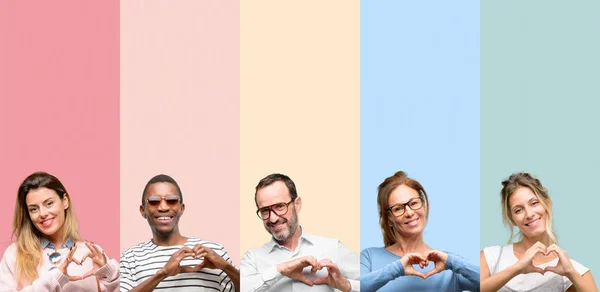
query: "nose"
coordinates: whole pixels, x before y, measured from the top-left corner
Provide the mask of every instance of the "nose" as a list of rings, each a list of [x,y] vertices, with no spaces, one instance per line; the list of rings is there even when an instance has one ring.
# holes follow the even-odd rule
[[[414,209],[413,211],[410,207],[409,208],[407,204],[405,207],[404,205],[405,211],[405,215],[406,217],[410,217],[414,215]]]
[[[527,218],[531,218],[534,214],[534,212],[529,207],[525,207],[524,210],[526,219]]]
[[[41,218],[43,218],[47,217],[48,213],[48,209],[44,207],[41,207],[39,211],[40,211],[39,214]]]
[[[161,211],[168,211],[169,207],[166,201],[167,200],[161,200],[160,205],[159,203],[158,210]]]

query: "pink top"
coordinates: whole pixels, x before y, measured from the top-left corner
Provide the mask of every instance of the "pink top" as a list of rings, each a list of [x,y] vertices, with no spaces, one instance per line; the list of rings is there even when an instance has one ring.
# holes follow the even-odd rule
[[[113,259],[108,260],[106,265],[96,271],[95,276],[91,276],[85,279],[71,282],[67,276],[60,272],[57,268],[50,270],[53,266],[48,255],[55,252],[53,246],[46,245],[42,252],[42,262],[38,268],[39,278],[32,283],[27,283],[24,287],[18,284],[16,280],[16,272],[15,268],[17,249],[14,242],[5,251],[0,264],[0,292],[10,292],[21,291],[25,292],[66,291],[98,291],[98,285],[101,291],[118,291],[119,287],[119,265],[117,261]],[[87,258],[81,266],[73,262],[68,266],[67,271],[71,276],[81,276],[93,269],[93,263],[91,259]],[[78,242],[74,258],[80,260],[89,250],[83,242]],[[63,245],[60,249],[55,250],[61,254],[61,260],[56,266],[58,267],[65,259],[69,253],[71,247]]]

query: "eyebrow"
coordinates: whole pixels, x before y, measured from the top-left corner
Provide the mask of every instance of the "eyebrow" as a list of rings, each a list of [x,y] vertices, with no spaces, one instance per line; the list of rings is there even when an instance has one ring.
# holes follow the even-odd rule
[[[402,204],[402,205],[407,203],[414,199],[420,198],[420,196],[416,197],[414,197],[403,203],[399,203],[393,204],[389,207],[394,207],[394,206]]]
[[[48,198],[41,203],[43,204],[47,202],[52,199],[55,199],[51,197],[49,198]],[[36,207],[39,205],[35,204],[32,204],[28,205],[28,207]]]
[[[527,201],[528,203],[534,200],[540,200],[535,196],[534,196]],[[513,210],[518,207],[523,207],[523,206],[519,204],[514,206],[510,209]]]

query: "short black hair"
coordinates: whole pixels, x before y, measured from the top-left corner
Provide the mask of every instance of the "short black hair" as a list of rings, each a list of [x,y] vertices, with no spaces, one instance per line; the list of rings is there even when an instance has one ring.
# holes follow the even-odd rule
[[[296,187],[293,181],[286,175],[278,173],[274,173],[267,176],[260,180],[258,184],[255,188],[255,202],[258,208],[257,197],[257,191],[262,188],[266,187],[278,181],[282,181],[286,186],[289,192],[291,199],[294,200],[298,197]]]
[[[182,193],[179,186],[175,180],[171,177],[168,175],[163,174],[159,174],[150,179],[147,183],[143,191],[142,196],[142,205],[144,205],[144,199],[145,193],[147,189],[151,184],[164,182],[173,184],[176,188],[179,194],[180,198],[180,202],[183,203],[183,198]]]

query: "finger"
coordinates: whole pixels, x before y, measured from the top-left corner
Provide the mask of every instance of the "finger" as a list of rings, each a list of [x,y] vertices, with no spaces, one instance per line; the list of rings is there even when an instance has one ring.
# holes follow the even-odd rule
[[[327,284],[328,284],[328,277],[322,277],[320,278],[314,279],[313,282],[314,285]]]
[[[305,283],[306,284],[310,286],[313,286],[314,282],[304,275],[302,274],[300,274],[297,279],[298,280]]]
[[[414,269],[411,274],[411,275],[420,277],[421,278],[426,279],[426,276],[422,273],[418,271],[414,271]]]
[[[199,271],[203,266],[202,265],[203,263],[198,265],[192,266],[184,266],[180,267],[180,272],[192,273],[195,272]]]
[[[339,270],[338,266],[334,263],[330,261],[322,264],[321,265],[321,266],[326,267],[329,269],[331,269],[336,272],[340,271]]]
[[[537,273],[544,274],[545,272],[545,270],[538,267],[533,267],[530,271],[533,273]]]
[[[80,265],[88,258],[92,258],[91,253],[87,253],[80,259],[82,260],[78,261],[77,260],[73,258],[72,260]]]
[[[407,254],[411,263],[417,264],[418,262],[422,261],[426,261],[427,259],[422,255],[418,253],[409,253],[411,254]]]
[[[425,274],[424,278],[427,278],[433,275],[438,273],[439,272],[435,269],[433,269],[429,271],[428,270],[427,274]]]
[[[69,254],[67,255],[67,259],[71,259],[75,253],[77,249],[77,244],[75,244],[70,250]]]
[[[68,276],[69,280],[72,281],[78,281],[84,279],[82,276]]]
[[[99,257],[104,258],[105,256],[104,251],[99,247],[100,246],[96,244],[92,244],[92,246],[94,250]]]
[[[181,252],[194,253],[194,250],[191,248],[187,246],[183,246],[180,250]]]
[[[193,256],[196,258],[206,258],[208,255],[208,253],[204,251],[203,251],[199,253],[197,253]]]
[[[559,271],[556,266],[548,266],[544,268],[544,272],[552,272],[558,274],[560,274]]]

